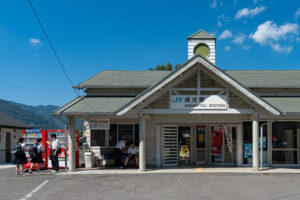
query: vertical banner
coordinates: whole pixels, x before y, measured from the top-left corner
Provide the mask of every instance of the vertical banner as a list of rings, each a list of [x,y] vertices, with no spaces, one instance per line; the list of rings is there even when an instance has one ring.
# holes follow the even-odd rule
[[[212,140],[211,151],[211,155],[218,156],[222,155],[221,154],[222,142],[223,129],[224,128],[215,126],[212,134]]]
[[[230,126],[224,126],[224,132],[228,146],[230,153],[232,153],[232,127]]]

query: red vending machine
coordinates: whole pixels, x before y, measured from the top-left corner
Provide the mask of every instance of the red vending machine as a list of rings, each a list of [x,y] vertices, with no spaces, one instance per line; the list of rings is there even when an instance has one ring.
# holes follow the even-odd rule
[[[45,151],[43,154],[44,165],[41,166],[41,169],[46,169],[48,160],[47,157],[47,147],[46,143],[47,135],[47,131],[36,129],[27,129],[21,131],[21,135],[24,139],[24,143],[26,144],[25,148],[25,152],[27,159],[27,164],[23,165],[25,169],[29,169],[31,165],[31,159],[29,153],[29,149],[36,143],[36,139],[38,138],[42,138],[42,144],[45,150]],[[35,165],[34,164],[33,169],[37,169],[37,165]]]
[[[61,150],[61,154],[58,155],[59,167],[61,168],[65,168],[65,158],[66,154],[65,151],[66,145],[68,148],[67,141],[68,141],[67,136],[67,132],[64,130],[47,130],[47,134],[48,136],[47,141],[52,142],[51,139],[51,134],[56,134],[56,136],[60,143]],[[75,140],[76,142],[75,147],[76,145],[75,152],[75,165],[77,169],[79,166],[79,133],[77,130],[75,133]],[[52,166],[50,158],[49,159],[51,150],[49,146],[48,145],[47,152],[47,164],[48,164],[47,168],[52,168]]]

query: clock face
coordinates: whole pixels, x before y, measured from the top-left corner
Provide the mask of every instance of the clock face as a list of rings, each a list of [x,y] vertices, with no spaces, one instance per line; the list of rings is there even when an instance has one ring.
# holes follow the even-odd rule
[[[194,55],[200,55],[205,58],[207,58],[209,55],[210,51],[209,47],[205,44],[203,43],[201,43],[197,45],[194,49]]]

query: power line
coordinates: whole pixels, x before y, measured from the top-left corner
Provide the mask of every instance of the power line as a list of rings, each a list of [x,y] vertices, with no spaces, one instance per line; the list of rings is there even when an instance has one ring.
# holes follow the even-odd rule
[[[41,29],[47,40],[59,64],[59,65],[63,71],[71,85],[74,86],[74,85],[68,74],[63,65],[61,60],[56,51],[53,44],[52,43],[43,25],[34,7],[31,1],[32,0],[27,0],[29,4],[32,9],[35,16],[39,24]]]
[[[63,65],[61,60],[56,51],[53,44],[52,43],[43,25],[34,7],[31,1],[32,0],[27,0],[34,13],[35,16],[39,24],[41,29],[47,40],[56,58],[61,68],[66,76],[68,80],[72,86],[73,88],[74,86],[74,85],[68,74]],[[83,101],[88,107],[94,111],[94,110],[83,98]],[[75,88],[76,95],[79,96],[78,92]]]

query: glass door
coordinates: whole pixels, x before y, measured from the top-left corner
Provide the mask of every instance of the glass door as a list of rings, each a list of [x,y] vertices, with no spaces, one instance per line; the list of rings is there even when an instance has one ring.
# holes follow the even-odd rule
[[[178,159],[178,164],[184,166],[190,165],[191,163],[191,127],[187,127],[179,126],[178,129],[178,150],[179,154]]]

